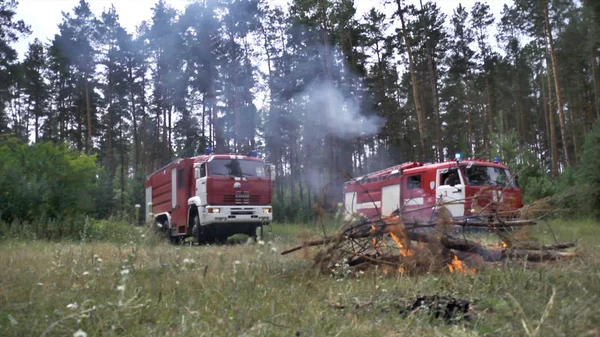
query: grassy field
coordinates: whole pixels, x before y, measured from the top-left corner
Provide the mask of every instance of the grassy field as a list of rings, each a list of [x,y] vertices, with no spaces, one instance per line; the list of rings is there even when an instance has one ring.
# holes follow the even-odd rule
[[[580,257],[554,265],[531,269],[517,266],[488,266],[474,275],[444,273],[411,277],[385,276],[379,271],[369,271],[340,278],[321,274],[312,269],[310,258],[317,249],[281,256],[280,252],[306,239],[320,236],[316,228],[297,225],[275,225],[272,233],[266,232],[264,243],[250,244],[243,242],[222,246],[171,246],[142,239],[125,244],[27,241],[10,240],[0,243],[0,336],[208,336],[600,336],[600,224],[583,221],[566,223],[554,222],[551,227],[560,241],[579,239],[578,246]],[[399,308],[413,302],[417,295],[435,295],[452,296],[472,301],[476,315],[473,320],[450,325],[424,315],[401,316]],[[541,225],[536,230],[546,241],[551,237],[548,227]]]

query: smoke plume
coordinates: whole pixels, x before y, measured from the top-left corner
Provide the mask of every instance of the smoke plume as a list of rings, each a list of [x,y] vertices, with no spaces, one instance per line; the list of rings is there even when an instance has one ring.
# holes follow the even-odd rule
[[[348,139],[359,136],[365,136],[377,134],[386,121],[384,119],[373,114],[365,115],[361,113],[361,107],[365,107],[359,99],[351,93],[344,92],[341,88],[337,87],[332,83],[328,81],[317,81],[312,84],[299,95],[307,101],[304,108],[306,120],[315,124],[324,133],[331,134],[343,139]]]

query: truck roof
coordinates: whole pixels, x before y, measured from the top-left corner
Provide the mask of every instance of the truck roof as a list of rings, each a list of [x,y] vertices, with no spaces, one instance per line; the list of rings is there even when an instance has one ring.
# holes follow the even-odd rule
[[[241,155],[229,154],[212,154],[208,155],[202,155],[193,157],[181,158],[177,158],[146,176],[146,180],[147,180],[154,175],[164,170],[174,164],[178,163],[183,160],[190,160],[190,159],[194,161],[194,163],[198,162],[209,161],[215,159],[239,159],[255,161],[264,161],[263,158]]]
[[[433,163],[411,162],[407,162],[363,175],[350,180],[351,183],[360,180],[378,178],[402,172],[407,173],[416,173],[433,169],[436,169],[434,170],[456,166],[457,162],[455,161],[447,161],[443,162]],[[468,158],[466,159],[460,160],[459,164],[470,163],[498,167],[508,169],[508,167],[500,163],[498,163],[485,159]]]

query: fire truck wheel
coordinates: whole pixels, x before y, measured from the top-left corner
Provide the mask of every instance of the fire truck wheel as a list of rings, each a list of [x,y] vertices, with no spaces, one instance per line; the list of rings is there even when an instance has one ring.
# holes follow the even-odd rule
[[[202,244],[205,243],[205,234],[200,222],[199,216],[197,213],[194,217],[193,222],[192,234],[195,240],[198,244]]]

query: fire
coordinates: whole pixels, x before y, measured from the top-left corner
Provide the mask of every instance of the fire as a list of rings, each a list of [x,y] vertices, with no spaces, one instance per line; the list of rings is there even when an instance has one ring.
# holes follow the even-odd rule
[[[450,271],[453,272],[467,274],[475,274],[475,269],[472,269],[465,266],[464,265],[461,260],[460,261],[456,255],[455,254],[452,262],[447,264]]]
[[[502,241],[500,244],[501,247],[503,248],[507,248],[508,246],[506,242]]]
[[[395,233],[391,232],[389,234],[399,247],[401,256],[405,257],[407,256],[411,256],[414,254],[413,253],[410,249],[406,248],[400,239]]]

